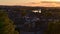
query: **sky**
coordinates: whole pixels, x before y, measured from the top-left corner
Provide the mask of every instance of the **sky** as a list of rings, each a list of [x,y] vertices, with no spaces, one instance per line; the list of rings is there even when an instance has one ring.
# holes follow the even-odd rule
[[[40,2],[43,1],[55,2],[60,2],[60,0],[0,0],[0,5],[33,5],[37,4],[38,6]],[[34,3],[35,3],[36,4],[34,4]]]
[[[60,0],[0,0],[0,5],[15,5],[18,4],[16,5],[27,3],[34,2],[37,3],[35,2],[47,1],[58,1],[59,3]]]

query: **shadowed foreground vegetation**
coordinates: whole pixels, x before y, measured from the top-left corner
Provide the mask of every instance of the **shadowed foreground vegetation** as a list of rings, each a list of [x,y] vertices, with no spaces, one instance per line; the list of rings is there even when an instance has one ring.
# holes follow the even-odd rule
[[[20,34],[16,31],[15,30],[15,26],[13,25],[13,21],[9,20],[7,13],[8,12],[6,12],[3,10],[4,11],[0,10],[0,34]]]
[[[60,34],[60,17],[59,19],[60,15],[60,10],[55,10],[55,12],[51,11],[49,11],[51,12],[46,14],[48,18],[50,15],[50,17],[53,16],[52,20],[53,18],[53,20],[49,22],[48,23],[48,28],[45,32],[45,34]]]

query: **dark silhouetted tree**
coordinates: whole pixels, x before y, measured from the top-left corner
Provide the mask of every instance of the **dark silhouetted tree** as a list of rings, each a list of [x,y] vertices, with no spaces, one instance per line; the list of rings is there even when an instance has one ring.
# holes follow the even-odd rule
[[[0,34],[20,34],[16,31],[15,30],[15,25],[13,25],[13,21],[11,21],[8,17],[7,12],[3,10],[0,10]]]

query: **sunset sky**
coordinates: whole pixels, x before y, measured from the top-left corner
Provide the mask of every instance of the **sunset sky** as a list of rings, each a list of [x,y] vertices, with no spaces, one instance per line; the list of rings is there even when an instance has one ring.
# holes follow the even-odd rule
[[[0,5],[4,5],[2,4],[7,5],[16,5],[17,3],[17,5],[26,3],[35,2],[35,3],[43,1],[55,1],[53,2],[57,1],[56,2],[58,1],[59,3],[60,0],[0,0]]]
[[[60,2],[60,0],[0,0],[0,5],[34,5],[35,6],[35,5],[42,5],[39,3],[43,1],[48,1],[48,2]],[[60,4],[60,3],[59,3]],[[45,5],[45,4],[44,4]],[[59,6],[60,6],[60,5]]]

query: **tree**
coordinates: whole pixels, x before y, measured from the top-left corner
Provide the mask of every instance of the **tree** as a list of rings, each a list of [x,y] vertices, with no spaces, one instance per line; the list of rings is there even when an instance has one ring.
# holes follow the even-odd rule
[[[11,21],[8,17],[7,12],[6,12],[2,10],[0,10],[0,34],[20,34],[16,31],[15,30],[15,25],[13,25],[13,21]]]
[[[52,17],[53,21],[49,21],[48,24],[48,28],[45,32],[45,34],[60,34],[60,19],[59,18],[56,18],[59,17],[58,14],[57,17],[56,16],[55,17],[53,13],[52,14],[54,17],[55,18],[57,19],[53,19]],[[56,14],[58,13],[54,13]],[[49,14],[48,13],[48,15],[49,15]]]

